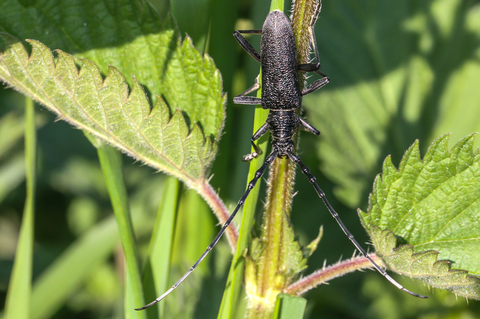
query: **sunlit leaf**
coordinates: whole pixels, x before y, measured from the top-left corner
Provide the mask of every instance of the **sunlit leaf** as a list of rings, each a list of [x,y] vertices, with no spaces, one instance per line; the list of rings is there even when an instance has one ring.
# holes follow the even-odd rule
[[[196,122],[190,131],[182,114],[177,108],[170,117],[169,109],[161,98],[157,98],[157,104],[151,109],[142,87],[135,79],[130,90],[123,76],[115,67],[111,66],[105,80],[94,64],[87,60],[81,60],[83,66],[78,70],[73,57],[58,50],[58,59],[54,59],[49,49],[38,41],[28,40],[32,47],[32,54],[28,54],[21,42],[11,36],[3,34],[7,48],[0,61],[0,78],[23,93],[29,95],[72,124],[107,141],[128,154],[160,170],[168,173],[182,180],[190,186],[205,179],[205,173],[215,154],[215,138],[205,137]],[[187,39],[176,53],[185,56],[183,68],[197,67],[202,58]],[[206,111],[209,105],[221,104],[219,109],[210,111],[218,118],[222,118],[223,110],[221,93],[218,89],[210,99],[208,94]],[[190,99],[205,97],[205,93],[187,89],[188,84],[183,84],[185,94],[189,93]],[[212,80],[217,83],[219,75],[217,71],[211,70],[213,63],[206,58],[204,65],[207,73],[218,76]],[[205,123],[205,127],[212,127],[210,123]]]
[[[480,193],[480,151],[472,152],[474,135],[463,138],[449,153],[448,148],[449,135],[446,135],[435,141],[430,147],[423,160],[421,160],[417,142],[407,151],[401,162],[398,170],[394,167],[389,157],[385,160],[382,175],[376,178],[367,213],[359,212],[363,223],[371,238],[376,250],[376,254],[384,260],[388,267],[399,273],[421,279],[434,287],[450,290],[456,294],[469,298],[480,299],[480,251],[480,204],[478,200]]]

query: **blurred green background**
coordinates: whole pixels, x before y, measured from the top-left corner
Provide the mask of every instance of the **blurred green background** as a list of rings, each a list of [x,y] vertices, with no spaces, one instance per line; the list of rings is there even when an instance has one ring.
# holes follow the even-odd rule
[[[347,226],[361,243],[369,241],[354,209],[366,209],[371,186],[384,158],[391,153],[397,166],[402,155],[415,139],[419,139],[423,155],[432,140],[449,132],[453,143],[480,128],[480,2],[451,0],[421,1],[366,1],[324,1],[316,32],[323,72],[330,76],[330,84],[305,98],[305,117],[323,133],[318,137],[302,133],[299,154],[312,171]],[[123,318],[123,258],[113,215],[95,150],[82,133],[38,106],[38,168],[33,275],[35,301],[45,305],[37,318]],[[170,9],[183,36],[188,32],[198,49],[212,56],[223,77],[224,91],[228,93],[227,119],[218,154],[212,169],[212,183],[230,208],[237,202],[244,190],[248,168],[240,159],[249,149],[254,107],[232,105],[231,99],[253,83],[260,65],[242,50],[231,34],[236,29],[260,29],[268,10],[270,1],[182,0],[152,1],[162,19]],[[350,274],[306,293],[308,318],[480,318],[480,302],[468,302],[445,291],[431,291],[421,283],[394,276],[410,290],[431,296],[428,300],[417,299],[397,290],[375,271]],[[25,171],[23,161],[23,131],[24,97],[9,89],[0,89],[0,309],[3,309],[25,200]],[[311,260],[305,274],[354,254],[354,248],[330,216],[303,175],[298,175],[291,221],[300,242],[305,245],[317,236],[319,226],[324,225],[324,236]],[[194,274],[166,300],[168,318],[216,318],[226,280],[231,254],[226,241],[222,240]],[[184,188],[180,205],[173,259],[175,266],[169,278],[173,281],[183,274],[198,257],[214,236],[217,222],[204,202],[192,192]],[[140,251],[146,252],[165,177],[125,156],[125,176]],[[60,291],[60,297],[50,304],[45,302]],[[249,37],[258,48],[259,37]],[[0,19],[0,31],[14,32],[5,28]],[[60,273],[57,267],[64,266],[68,273]],[[47,277],[57,279],[42,285]],[[22,1],[26,7],[36,1]]]

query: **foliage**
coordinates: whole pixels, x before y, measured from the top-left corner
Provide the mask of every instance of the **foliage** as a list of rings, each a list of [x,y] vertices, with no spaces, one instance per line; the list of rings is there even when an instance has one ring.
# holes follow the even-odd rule
[[[479,254],[479,228],[477,200],[480,190],[477,180],[477,172],[479,152],[472,153],[473,135],[461,140],[449,153],[448,148],[448,135],[440,138],[431,145],[422,162],[421,161],[417,142],[408,150],[402,160],[398,172],[393,166],[389,157],[385,160],[382,175],[377,177],[371,198],[368,213],[360,212],[364,226],[367,230],[375,247],[376,254],[384,260],[388,267],[398,273],[423,280],[431,286],[450,290],[456,294],[469,298],[480,299],[480,278],[468,275],[466,271],[449,269],[450,263],[457,269],[467,269],[473,274],[479,275],[480,271],[477,258]],[[395,237],[408,245],[397,246]]]
[[[27,93],[68,121],[155,168],[170,173],[207,198],[219,188],[218,200],[209,202],[222,221],[222,197],[230,208],[244,192],[246,169],[239,160],[248,151],[253,108],[228,105],[224,134],[218,146],[223,122],[223,96],[219,74],[212,62],[222,71],[223,90],[233,97],[253,81],[259,66],[243,54],[231,35],[231,30],[260,28],[270,3],[256,2],[251,10],[252,20],[246,21],[247,4],[216,0],[157,4],[158,14],[144,1],[30,1],[10,0],[0,3],[0,30],[22,40],[29,39],[33,49],[7,35],[2,50],[11,50],[0,66],[1,78],[21,92]],[[362,239],[357,217],[346,207],[365,206],[367,194],[385,156],[392,153],[393,163],[418,138],[423,148],[440,135],[450,132],[453,142],[478,129],[480,46],[480,6],[477,2],[445,1],[418,2],[413,1],[325,2],[316,30],[323,70],[332,82],[320,91],[305,97],[306,117],[324,134],[318,138],[304,134],[298,151],[333,202],[332,187],[341,202],[333,203],[356,237]],[[38,131],[40,157],[38,194],[31,313],[34,318],[72,317],[86,311],[97,317],[122,315],[124,306],[118,306],[118,280],[110,280],[122,266],[122,251],[114,253],[118,236],[111,216],[106,191],[93,150],[79,132],[59,123],[47,125]],[[449,259],[454,267],[478,274],[475,246],[467,256],[453,246],[446,247],[425,237],[435,232],[416,232],[414,225],[426,225],[425,220],[432,220],[432,204],[441,215],[436,225],[450,221],[455,212],[466,212],[448,235],[459,234],[458,225],[470,224],[468,239],[478,240],[478,214],[473,205],[462,211],[475,197],[476,184],[474,179],[477,156],[471,152],[473,138],[464,139],[449,153],[447,137],[435,142],[422,162],[417,148],[411,148],[397,170],[387,159],[381,179],[377,178],[368,214],[360,213],[377,251],[388,266],[404,274],[405,260],[428,249],[439,251],[438,259]],[[135,233],[139,243],[139,255],[143,256],[153,227],[157,228],[149,249],[150,256],[160,253],[158,244],[168,247],[165,255],[172,267],[167,279],[157,272],[154,258],[149,258],[143,283],[147,300],[162,291],[168,282],[174,281],[195,261],[213,237],[214,224],[207,206],[190,191],[181,191],[171,182],[165,186],[165,194],[181,194],[164,207],[177,217],[162,216],[163,222],[155,221],[155,213],[164,178],[127,160],[125,175]],[[420,312],[441,318],[455,312],[467,315],[479,307],[474,301],[467,307],[450,294],[437,290],[429,301],[418,300],[399,291],[374,273],[349,276],[330,285],[313,290],[307,297],[310,306],[306,317],[400,318],[417,317]],[[164,304],[148,312],[148,317],[214,318],[217,314],[225,284],[230,253],[222,242],[199,268]],[[0,144],[0,224],[15,230],[23,202],[21,182],[26,170],[19,164],[22,117],[13,105],[16,98],[11,91],[3,91],[0,128]],[[314,238],[321,222],[326,230],[318,251],[310,258],[308,272],[322,267],[323,258],[338,259],[341,254],[350,254],[353,248],[322,207],[320,215],[312,211],[322,205],[303,176],[298,176],[291,223],[303,244]],[[413,203],[422,203],[417,217],[400,226],[392,212],[407,212]],[[430,188],[406,187],[393,193],[387,190],[410,183],[414,177],[410,170],[429,181]],[[12,244],[3,244],[1,273],[9,273],[13,253]],[[424,288],[403,282],[411,291],[432,295]],[[39,112],[36,125],[43,126],[49,115]],[[183,40],[166,11],[171,7]],[[411,245],[400,251],[394,250],[397,240]],[[431,266],[438,254],[429,252],[426,264]],[[10,241],[18,235],[1,231],[2,236]],[[193,45],[210,54],[213,60],[194,49]],[[395,194],[405,194],[397,208]],[[429,196],[436,190],[442,190],[443,197]],[[49,49],[61,49],[53,60]],[[155,288],[149,278],[164,282]],[[241,318],[242,301],[234,312]],[[433,271],[446,272],[445,263]],[[331,180],[320,178],[319,168]],[[118,257],[114,263],[108,258],[113,253]],[[0,287],[6,287],[6,279],[1,278]],[[183,32],[193,35],[192,42]]]

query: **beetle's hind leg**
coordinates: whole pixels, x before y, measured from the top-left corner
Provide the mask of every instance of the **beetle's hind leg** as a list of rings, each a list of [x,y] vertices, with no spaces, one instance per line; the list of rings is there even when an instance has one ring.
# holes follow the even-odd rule
[[[318,136],[321,133],[315,127],[300,117],[298,117],[299,125],[300,128],[306,131]]]
[[[248,94],[260,88],[259,79],[258,75],[256,79],[254,85],[236,97],[233,98],[233,102],[236,104],[249,105],[260,105],[261,103],[261,98],[250,96],[245,96]]]

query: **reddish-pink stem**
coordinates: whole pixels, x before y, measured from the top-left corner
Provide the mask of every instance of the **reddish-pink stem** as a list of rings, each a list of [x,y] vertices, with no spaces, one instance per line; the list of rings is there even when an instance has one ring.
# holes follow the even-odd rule
[[[201,189],[200,194],[206,201],[211,208],[221,224],[225,223],[225,221],[230,217],[230,213],[223,202],[218,195],[207,181],[201,184]],[[237,246],[238,238],[238,231],[233,223],[227,228],[226,233],[228,240],[233,252],[234,252]]]
[[[285,293],[293,295],[300,295],[311,289],[312,289],[319,285],[327,282],[335,278],[360,269],[372,268],[373,266],[369,260],[365,256],[355,257],[348,260],[342,261],[335,264],[316,271],[310,275],[302,278],[285,289]],[[383,263],[379,257],[374,254],[368,254],[377,264],[382,265]]]

